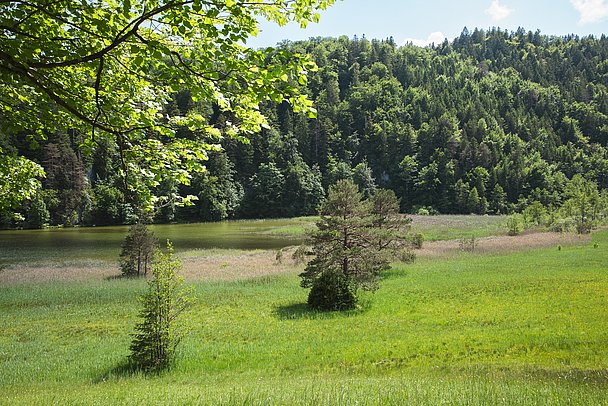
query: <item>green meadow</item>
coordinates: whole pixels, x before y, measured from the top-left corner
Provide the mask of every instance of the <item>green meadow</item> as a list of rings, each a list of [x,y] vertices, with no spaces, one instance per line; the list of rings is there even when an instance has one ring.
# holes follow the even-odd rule
[[[257,404],[317,405],[418,404],[439,405],[543,404],[592,405],[608,404],[608,231],[599,231],[585,244],[505,254],[464,253],[450,258],[421,258],[413,264],[394,264],[376,293],[364,295],[361,309],[344,313],[309,312],[304,304],[307,292],[299,287],[297,273],[226,282],[194,281],[196,302],[186,316],[191,327],[173,367],[161,375],[150,376],[129,372],[123,368],[139,306],[137,297],[144,290],[144,280],[110,280],[82,282],[29,282],[0,286],[0,404]]]

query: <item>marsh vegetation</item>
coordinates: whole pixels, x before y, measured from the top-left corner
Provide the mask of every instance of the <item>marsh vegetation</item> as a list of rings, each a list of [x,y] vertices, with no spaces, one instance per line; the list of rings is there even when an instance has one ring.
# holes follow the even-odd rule
[[[215,404],[355,404],[404,403],[493,404],[520,402],[532,404],[605,404],[608,400],[608,352],[605,337],[608,251],[608,231],[596,231],[591,237],[554,233],[529,234],[515,237],[481,234],[472,253],[459,250],[459,239],[425,242],[414,264],[393,263],[376,293],[363,294],[359,308],[345,312],[317,312],[306,308],[307,292],[299,287],[298,274],[305,266],[294,264],[287,248],[280,264],[276,260],[276,250],[178,249],[195,301],[187,316],[190,332],[183,340],[172,369],[153,377],[127,371],[124,366],[139,307],[137,298],[145,289],[145,279],[103,279],[80,268],[88,277],[77,280],[36,278],[45,268],[20,266],[25,276],[17,280],[5,278],[17,269],[11,265],[0,277],[4,278],[0,292],[1,353],[0,404],[127,402],[165,402]],[[225,273],[193,272],[198,262]],[[465,221],[459,217],[443,217],[447,225]],[[116,263],[112,272],[120,274]],[[442,222],[439,217],[427,221]]]

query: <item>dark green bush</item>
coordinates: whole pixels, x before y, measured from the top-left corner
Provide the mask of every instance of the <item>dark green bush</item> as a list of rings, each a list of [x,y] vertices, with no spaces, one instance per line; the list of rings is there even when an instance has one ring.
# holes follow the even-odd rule
[[[580,219],[577,219],[576,224],[576,230],[578,234],[589,234],[591,231],[593,227],[591,222],[589,221],[580,221]]]
[[[327,311],[354,309],[356,307],[357,299],[354,291],[350,285],[347,277],[340,272],[328,271],[324,271],[314,282],[308,297],[308,304],[312,309]]]
[[[410,250],[406,250],[401,252],[397,255],[397,259],[400,261],[404,263],[414,263],[416,258],[416,253]]]

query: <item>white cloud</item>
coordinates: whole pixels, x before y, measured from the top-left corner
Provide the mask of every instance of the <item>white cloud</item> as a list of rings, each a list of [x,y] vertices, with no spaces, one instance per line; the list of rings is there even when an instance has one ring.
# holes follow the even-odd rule
[[[446,38],[442,32],[434,32],[429,34],[429,36],[425,39],[405,38],[401,45],[404,45],[410,43],[420,47],[424,47],[433,44],[439,44],[443,42]]]
[[[569,0],[573,6],[580,14],[580,18],[579,23],[582,24],[601,22],[604,18],[608,17],[608,5],[605,0]]]
[[[501,5],[499,0],[493,0],[489,8],[485,10],[485,13],[489,15],[495,21],[499,21],[504,19],[508,17],[514,10],[502,5]]]

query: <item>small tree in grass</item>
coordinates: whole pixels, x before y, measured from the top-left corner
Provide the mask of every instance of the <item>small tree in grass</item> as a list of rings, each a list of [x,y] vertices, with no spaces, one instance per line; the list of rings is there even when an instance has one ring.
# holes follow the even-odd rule
[[[166,254],[157,249],[152,270],[153,278],[149,280],[147,292],[141,296],[143,307],[140,313],[141,321],[136,325],[136,329],[130,349],[131,353],[129,359],[132,365],[147,372],[157,372],[167,367],[172,360],[175,350],[185,333],[185,327],[180,321],[180,315],[191,303],[191,291],[183,287],[183,278],[177,275],[182,266],[181,262],[175,257],[171,243],[168,240]]]
[[[600,199],[600,195],[597,184],[591,180],[585,179],[581,174],[575,174],[566,186],[565,191],[565,195],[570,198],[565,203],[571,205],[575,212],[575,216],[577,232],[582,234],[590,232],[593,226],[595,220],[594,215],[597,210],[596,208]]]
[[[154,253],[158,246],[158,243],[154,235],[144,223],[137,223],[131,226],[123,244],[119,259],[120,268],[124,276],[130,276],[130,277],[143,275],[146,276],[151,265]]]
[[[310,242],[314,256],[301,275],[301,285],[306,288],[311,288],[307,303],[313,308],[323,310],[342,310],[351,309],[356,306],[358,289],[372,291],[377,290],[381,272],[388,268],[390,257],[402,250],[409,250],[407,235],[409,220],[398,213],[399,201],[391,191],[380,191],[365,201],[355,184],[349,180],[342,180],[330,189],[328,197],[321,207],[321,219],[317,224],[317,230],[310,234]]]

